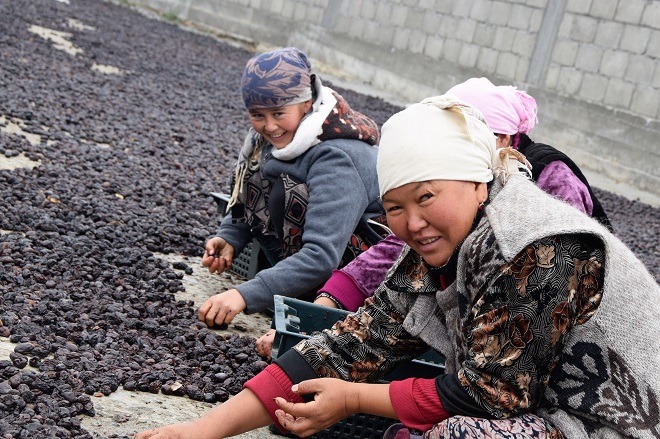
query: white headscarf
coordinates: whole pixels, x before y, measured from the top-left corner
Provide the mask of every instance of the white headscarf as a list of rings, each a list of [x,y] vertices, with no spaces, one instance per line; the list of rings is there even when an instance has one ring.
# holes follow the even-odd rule
[[[478,110],[450,95],[444,95],[425,99],[392,116],[383,126],[377,161],[377,169],[381,196],[391,190],[413,182],[437,180],[456,180],[488,183],[496,176],[500,176],[503,180],[512,172],[518,172],[517,157],[510,157],[510,147],[498,151],[496,147],[496,138],[485,122],[482,114]]]

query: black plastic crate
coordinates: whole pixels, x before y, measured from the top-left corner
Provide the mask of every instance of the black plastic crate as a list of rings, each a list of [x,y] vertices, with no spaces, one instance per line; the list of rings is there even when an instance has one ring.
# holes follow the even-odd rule
[[[229,271],[248,280],[252,279],[260,270],[271,267],[258,241],[255,239],[248,243],[240,253],[234,257],[231,268]],[[227,206],[230,197],[226,194],[213,192],[211,194],[217,205],[218,211],[223,217],[226,213]]]
[[[274,316],[272,325],[276,332],[271,353],[272,357],[276,358],[315,332],[329,328],[338,321],[344,319],[349,312],[326,307],[292,298],[276,295],[274,299]],[[334,425],[310,437],[317,439],[353,439],[380,438],[389,427],[397,421],[392,419],[366,414],[355,414]],[[444,372],[444,358],[436,352],[431,350],[418,358],[400,366],[386,377],[387,381],[412,377],[429,378],[435,377]]]

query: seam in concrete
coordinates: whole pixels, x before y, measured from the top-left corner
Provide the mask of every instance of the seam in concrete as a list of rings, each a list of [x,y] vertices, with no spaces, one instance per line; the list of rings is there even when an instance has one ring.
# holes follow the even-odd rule
[[[546,76],[561,23],[563,19],[566,6],[567,0],[548,0],[546,6],[539,31],[537,35],[535,46],[530,61],[529,69],[527,73],[526,82],[533,84],[540,85]]]

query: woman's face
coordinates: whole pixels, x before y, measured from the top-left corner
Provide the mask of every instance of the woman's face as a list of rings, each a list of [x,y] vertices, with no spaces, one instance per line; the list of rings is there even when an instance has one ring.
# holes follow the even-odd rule
[[[255,131],[261,135],[277,149],[282,149],[288,145],[293,139],[296,131],[306,113],[311,109],[311,99],[304,102],[275,108],[255,109],[249,110],[250,121]]]
[[[487,188],[485,183],[442,180],[410,183],[387,192],[383,197],[383,204],[387,215],[388,225],[396,235],[404,241],[414,250],[423,257],[428,264],[434,267],[439,267],[447,263],[454,251],[469,233],[480,203],[487,199]]]

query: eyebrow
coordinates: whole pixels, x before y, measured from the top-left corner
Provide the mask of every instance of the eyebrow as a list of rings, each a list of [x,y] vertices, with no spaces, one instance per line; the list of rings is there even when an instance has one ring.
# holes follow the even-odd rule
[[[409,191],[409,192],[413,192],[419,189],[419,187],[420,187],[426,183],[427,183],[427,181],[424,181],[420,182],[415,182],[415,184]],[[383,202],[387,202],[389,201],[387,198],[387,194],[385,194],[381,197],[381,201]]]

